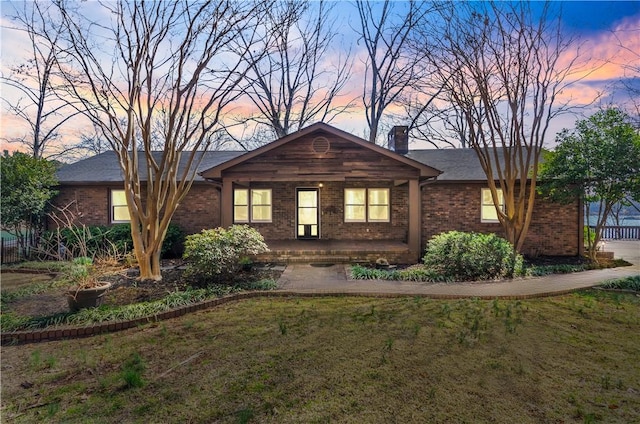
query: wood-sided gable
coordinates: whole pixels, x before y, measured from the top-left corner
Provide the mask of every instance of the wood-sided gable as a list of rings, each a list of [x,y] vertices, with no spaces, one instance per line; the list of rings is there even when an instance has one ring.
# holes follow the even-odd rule
[[[371,143],[323,123],[318,123],[202,172],[201,176],[207,179],[218,180],[229,178],[238,181],[329,181],[360,180],[395,180],[424,179],[436,177],[442,172],[423,164]]]

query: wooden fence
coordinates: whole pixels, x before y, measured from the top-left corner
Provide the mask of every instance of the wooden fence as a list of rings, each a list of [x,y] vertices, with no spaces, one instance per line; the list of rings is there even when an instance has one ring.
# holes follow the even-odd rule
[[[640,240],[640,226],[606,226],[602,228],[602,240]],[[590,226],[590,230],[595,230],[595,226]]]

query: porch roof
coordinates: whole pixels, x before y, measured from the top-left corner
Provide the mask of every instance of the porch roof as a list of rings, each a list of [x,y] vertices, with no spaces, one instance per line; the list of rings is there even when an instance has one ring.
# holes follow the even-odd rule
[[[435,178],[443,172],[426,164],[402,155],[341,130],[324,123],[315,123],[301,130],[281,138],[270,143],[220,164],[216,165],[209,169],[199,173],[203,178],[215,180],[219,180],[223,177],[223,173],[227,170],[282,146],[317,132],[318,133],[328,134],[347,141],[413,168],[417,170],[420,178]]]

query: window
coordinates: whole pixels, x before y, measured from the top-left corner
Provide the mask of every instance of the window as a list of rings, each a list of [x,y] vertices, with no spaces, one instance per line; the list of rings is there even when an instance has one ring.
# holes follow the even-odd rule
[[[499,222],[497,211],[492,198],[491,191],[489,188],[483,188],[482,191],[481,198],[482,203],[481,208],[481,222]],[[497,189],[499,208],[504,211],[504,200],[503,193],[501,189]]]
[[[359,188],[357,189],[345,189],[345,222],[390,222],[390,189],[376,188],[365,189]]]
[[[271,222],[272,218],[271,216],[272,206],[271,193],[272,195],[271,189],[251,189],[251,222]]]
[[[249,222],[249,198],[247,189],[235,189],[234,192],[234,222],[239,223],[244,223]]]
[[[345,222],[366,222],[366,189],[345,189]]]
[[[272,222],[272,193],[271,189],[234,189],[234,223],[261,222]]]
[[[390,208],[389,193],[389,189],[368,189],[368,222],[389,222]]]
[[[126,196],[124,190],[111,190],[110,195],[111,217],[111,223],[122,223],[130,221],[130,217],[128,207],[126,201]]]

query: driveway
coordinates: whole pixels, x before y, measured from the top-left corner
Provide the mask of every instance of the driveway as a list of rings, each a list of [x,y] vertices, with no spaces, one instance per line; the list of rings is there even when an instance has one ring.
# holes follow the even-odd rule
[[[640,267],[640,241],[605,241],[604,251],[610,251],[614,252],[614,257],[617,258],[623,259],[633,264],[637,267]]]

